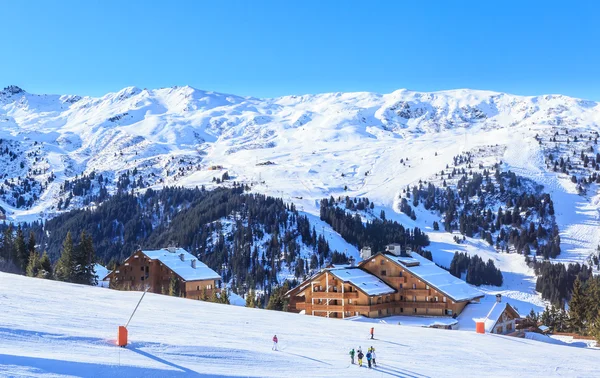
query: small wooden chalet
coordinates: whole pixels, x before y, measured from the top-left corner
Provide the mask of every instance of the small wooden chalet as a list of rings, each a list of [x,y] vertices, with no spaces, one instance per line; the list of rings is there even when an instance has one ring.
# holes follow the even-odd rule
[[[211,295],[216,288],[218,283],[221,279],[220,275],[182,248],[167,248],[158,250],[138,250],[129,257],[117,268],[107,275],[106,279],[110,280],[110,288],[122,290],[146,290],[155,293],[168,293],[172,276],[178,280],[180,294],[185,298],[200,299],[203,294]]]
[[[497,299],[487,315],[485,319],[485,329],[487,333],[504,334],[508,334],[516,331],[516,323],[521,317],[517,311],[508,303],[502,302],[500,293],[496,297]]]
[[[347,266],[329,267],[314,275],[286,294],[290,297],[289,311],[303,312],[308,315],[342,318],[359,315],[370,317],[379,317],[393,315],[451,315],[459,314],[468,302],[479,300],[485,295],[418,254],[401,251],[400,244],[389,245],[386,251],[371,255],[370,249],[363,249],[360,254],[364,260],[357,266]]]

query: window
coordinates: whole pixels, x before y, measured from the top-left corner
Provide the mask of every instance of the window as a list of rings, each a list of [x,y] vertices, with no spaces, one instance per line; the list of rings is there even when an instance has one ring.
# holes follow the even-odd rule
[[[413,312],[416,313],[417,313],[417,309],[415,307]]]
[[[200,290],[200,286],[198,284],[197,288],[198,292]]]
[[[426,300],[428,302],[429,302],[429,298],[427,295]]]
[[[381,272],[381,276],[386,276],[386,272],[387,274],[386,270],[382,270]]]
[[[144,281],[144,277],[143,276],[139,278],[141,279],[139,280]]]
[[[403,313],[403,308],[400,308],[400,313]]]
[[[380,265],[385,265],[385,261],[383,258],[380,262]]]
[[[205,287],[209,290],[211,290],[212,289],[212,285],[208,285]]]
[[[379,316],[382,315],[382,310],[378,310],[378,314]]]
[[[399,287],[401,290],[403,288],[403,284],[400,284]]]
[[[438,296],[434,297],[434,301],[437,302],[438,302],[438,297],[436,297]]]
[[[415,289],[416,289],[416,285],[417,284],[413,283],[412,288]]]
[[[400,296],[400,301],[404,301],[404,300],[403,296]]]
[[[446,303],[447,301],[446,297],[443,297],[443,302]]]
[[[429,285],[426,285],[426,289],[429,290],[430,289]]]
[[[140,267],[142,272],[143,270],[144,272],[144,267],[143,266]]]
[[[413,302],[416,302],[417,298],[416,296],[413,296]]]
[[[349,299],[348,302],[350,304],[352,304],[352,299]]]

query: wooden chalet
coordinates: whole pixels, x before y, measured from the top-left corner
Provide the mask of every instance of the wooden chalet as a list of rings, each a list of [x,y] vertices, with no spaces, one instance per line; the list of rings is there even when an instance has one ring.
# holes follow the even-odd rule
[[[501,302],[501,294],[496,294],[497,301],[492,307],[485,319],[485,329],[487,333],[504,334],[509,334],[516,331],[516,322],[521,319],[520,314],[508,303]]]
[[[204,292],[210,296],[214,290],[217,290],[217,284],[221,279],[220,275],[182,248],[167,248],[158,250],[138,250],[129,257],[117,268],[108,274],[105,279],[110,279],[110,288],[122,290],[143,290],[148,289],[149,292],[166,294],[169,290],[171,278],[175,277],[179,282],[179,289],[181,296],[194,299],[200,299]]]
[[[469,302],[478,300],[485,295],[420,255],[402,252],[399,244],[389,245],[386,251],[371,255],[369,248],[362,251],[363,260],[359,265],[333,266],[323,269],[287,293],[290,299],[288,307],[290,311],[303,312],[308,315],[342,318],[360,315],[368,317],[380,317],[392,315],[410,315],[453,316],[459,314]]]

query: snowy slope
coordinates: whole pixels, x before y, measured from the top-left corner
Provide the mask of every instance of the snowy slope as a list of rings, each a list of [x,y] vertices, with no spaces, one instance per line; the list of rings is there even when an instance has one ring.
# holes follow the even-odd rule
[[[376,341],[367,340],[371,323],[351,322],[201,302],[152,294],[146,295],[128,329],[130,344],[126,349],[114,346],[118,326],[126,322],[142,293],[136,292],[121,292],[95,287],[87,287],[0,273],[0,305],[4,312],[0,320],[0,375],[15,377],[57,376],[174,377],[186,376],[215,377],[294,377],[300,371],[306,377],[385,377],[492,376],[499,377],[596,376],[596,351],[542,343],[537,341],[470,332],[434,330],[385,324],[375,324]],[[365,348],[375,346],[380,367],[372,371],[349,364],[348,349],[361,346]],[[279,352],[271,351],[271,338],[276,333],[279,339]]]

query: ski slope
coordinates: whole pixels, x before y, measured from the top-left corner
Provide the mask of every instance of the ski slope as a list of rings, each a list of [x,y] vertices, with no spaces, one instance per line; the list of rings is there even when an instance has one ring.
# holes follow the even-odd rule
[[[450,331],[383,324],[375,324],[375,341],[368,340],[368,332],[373,323],[350,322],[195,301],[152,294],[147,294],[129,326],[129,345],[125,349],[115,346],[117,327],[127,321],[141,294],[137,292],[122,292],[101,288],[62,283],[0,273],[0,307],[3,311],[0,320],[0,376],[21,377],[53,376],[118,377],[304,377],[405,377],[416,378],[458,376],[465,377],[551,377],[555,376],[590,377],[597,375],[597,351],[543,343],[537,341],[463,331]],[[372,371],[349,364],[348,350],[361,346],[364,350],[374,345],[380,366]],[[271,339],[275,333],[279,339],[279,351],[271,351]]]

